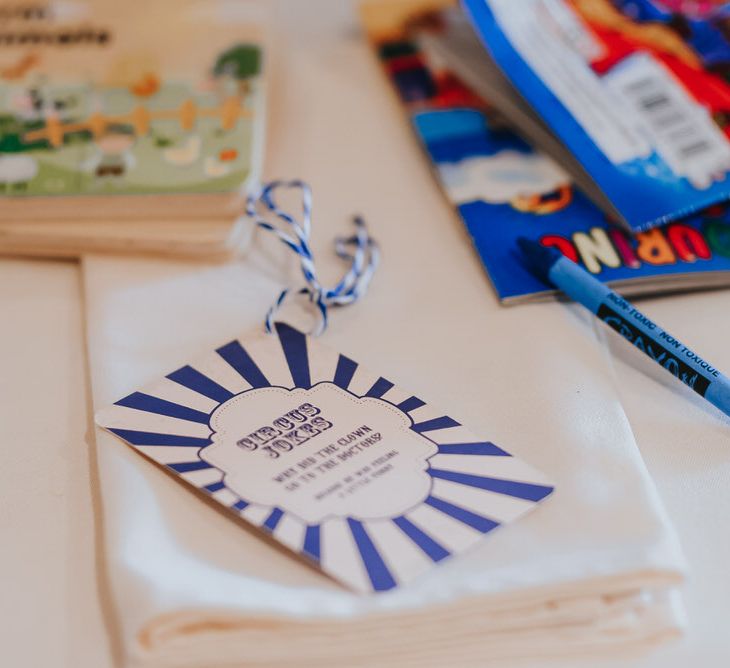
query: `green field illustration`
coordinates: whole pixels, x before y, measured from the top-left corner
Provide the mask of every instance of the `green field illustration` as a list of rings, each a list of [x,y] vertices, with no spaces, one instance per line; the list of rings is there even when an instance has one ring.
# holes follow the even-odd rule
[[[201,193],[231,191],[244,182],[250,170],[253,127],[252,108],[259,84],[260,54],[256,46],[236,45],[219,56],[211,69],[211,77],[199,83],[161,81],[155,74],[148,74],[128,88],[101,88],[90,84],[56,85],[43,79],[0,87],[0,195],[16,197],[78,195]]]

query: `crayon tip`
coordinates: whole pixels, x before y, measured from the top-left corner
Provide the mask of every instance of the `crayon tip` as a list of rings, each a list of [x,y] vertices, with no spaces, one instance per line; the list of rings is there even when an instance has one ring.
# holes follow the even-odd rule
[[[557,249],[550,247],[546,247],[537,242],[523,237],[517,238],[517,243],[530,270],[534,274],[544,282],[550,284],[549,275],[549,271],[563,255]]]

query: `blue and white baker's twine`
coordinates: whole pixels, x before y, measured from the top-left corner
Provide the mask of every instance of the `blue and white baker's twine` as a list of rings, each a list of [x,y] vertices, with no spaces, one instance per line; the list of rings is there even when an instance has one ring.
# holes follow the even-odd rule
[[[250,195],[247,200],[246,212],[255,222],[258,227],[274,234],[289,248],[298,255],[302,272],[306,285],[293,294],[308,295],[309,301],[317,307],[318,323],[312,334],[319,335],[326,329],[328,322],[328,307],[349,305],[365,294],[379,261],[380,254],[378,245],[368,232],[364,220],[358,216],[354,216],[355,234],[349,237],[339,237],[335,239],[335,251],[338,257],[350,263],[349,269],[337,284],[329,289],[322,286],[317,277],[315,262],[310,248],[312,196],[310,187],[301,180],[276,181],[265,185],[258,191]],[[280,208],[274,198],[275,192],[281,189],[297,189],[301,191],[302,203],[301,221]],[[267,313],[265,324],[267,332],[272,332],[274,316],[293,290],[284,289]],[[270,222],[259,214],[259,208],[287,225],[284,229],[276,222]]]

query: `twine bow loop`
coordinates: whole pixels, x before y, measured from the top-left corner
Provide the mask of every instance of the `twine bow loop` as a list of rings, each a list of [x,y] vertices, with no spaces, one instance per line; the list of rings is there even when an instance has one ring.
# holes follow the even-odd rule
[[[326,329],[328,322],[328,307],[333,306],[345,306],[356,302],[365,294],[379,262],[380,254],[378,244],[369,234],[364,220],[359,215],[353,218],[355,233],[348,237],[337,237],[334,242],[335,251],[338,257],[349,264],[349,268],[337,284],[331,288],[324,287],[318,279],[313,255],[310,246],[312,210],[312,196],[310,187],[301,180],[274,181],[262,187],[260,191],[249,196],[247,201],[246,212],[255,222],[258,227],[271,233],[298,256],[305,285],[298,290],[284,289],[267,313],[265,324],[267,333],[273,330],[274,317],[287,298],[292,294],[305,295],[316,308],[318,322],[312,334],[319,335]],[[302,211],[299,219],[281,208],[274,197],[278,190],[300,190]]]

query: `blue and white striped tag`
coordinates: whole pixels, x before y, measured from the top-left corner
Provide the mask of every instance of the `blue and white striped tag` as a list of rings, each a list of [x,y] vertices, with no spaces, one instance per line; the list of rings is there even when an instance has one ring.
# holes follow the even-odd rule
[[[425,402],[289,326],[278,322],[273,334],[257,334],[225,344],[196,363],[182,367],[97,413],[96,421],[140,452],[291,549],[315,562],[321,570],[356,591],[368,593],[388,590],[413,580],[444,559],[467,550],[495,528],[521,517],[554,490],[540,473],[488,441],[479,440],[455,420],[436,411]]]

